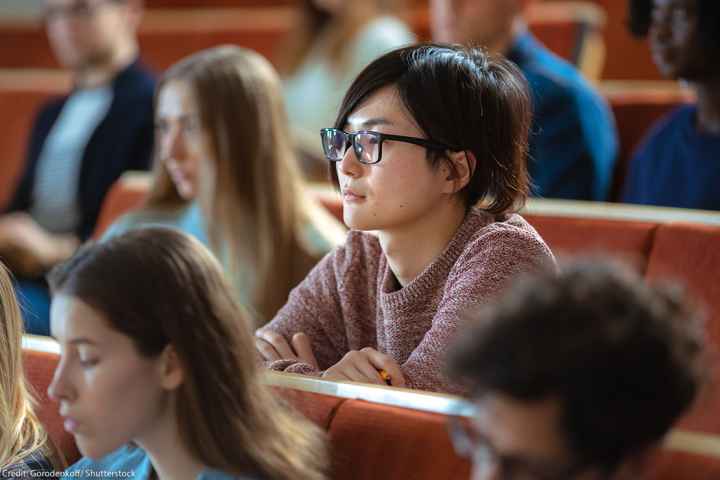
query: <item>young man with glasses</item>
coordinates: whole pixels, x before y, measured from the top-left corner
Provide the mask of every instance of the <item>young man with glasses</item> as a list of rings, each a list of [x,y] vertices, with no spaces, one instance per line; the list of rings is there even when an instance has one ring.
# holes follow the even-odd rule
[[[477,322],[450,351],[449,368],[454,377],[466,383],[478,408],[473,418],[454,417],[449,429],[457,451],[474,462],[474,480],[505,479],[551,480],[630,479],[642,478],[643,462],[681,414],[691,405],[699,390],[703,374],[703,333],[696,315],[678,291],[645,285],[640,277],[613,266],[585,263],[567,268],[562,274],[542,274],[520,281],[495,304],[478,315]]]
[[[36,280],[53,265],[70,256],[80,242],[88,238],[93,231],[105,194],[116,179],[126,170],[149,168],[153,137],[152,106],[154,79],[138,62],[138,45],[136,35],[142,12],[142,0],[46,0],[44,17],[48,37],[59,64],[73,73],[74,88],[69,95],[49,102],[40,109],[31,132],[23,174],[7,210],[0,220],[0,253],[19,279],[17,287],[28,309],[25,313],[29,333],[48,334],[49,300],[44,282]]]
[[[530,102],[525,81],[515,66],[475,49],[434,45],[420,45],[392,51],[371,63],[357,78],[346,95],[334,126],[321,131],[322,146],[336,184],[343,194],[343,220],[351,230],[344,245],[327,255],[290,295],[288,302],[268,325],[257,332],[256,349],[271,369],[321,376],[326,379],[354,381],[446,392],[461,392],[461,386],[448,380],[441,369],[448,343],[462,325],[462,313],[484,303],[501,291],[517,273],[531,271],[554,263],[553,255],[534,229],[515,213],[527,196],[526,141],[530,118]]]

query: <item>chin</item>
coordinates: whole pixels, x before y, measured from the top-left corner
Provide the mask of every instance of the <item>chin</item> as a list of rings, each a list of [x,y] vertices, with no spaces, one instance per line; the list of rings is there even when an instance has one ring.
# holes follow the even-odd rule
[[[98,460],[117,450],[130,441],[124,442],[108,440],[106,436],[100,441],[94,441],[85,437],[82,435],[75,435],[75,441],[82,456],[87,457],[93,460]]]

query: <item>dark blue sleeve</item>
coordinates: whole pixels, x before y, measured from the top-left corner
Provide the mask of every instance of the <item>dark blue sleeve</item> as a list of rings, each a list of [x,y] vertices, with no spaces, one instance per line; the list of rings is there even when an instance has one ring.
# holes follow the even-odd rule
[[[6,208],[4,213],[9,213],[15,211],[25,211],[30,208],[37,164],[43,145],[60,110],[60,101],[46,104],[40,108],[35,118],[28,140],[25,153],[25,158],[20,179]]]
[[[535,186],[534,195],[546,197],[587,200],[605,200],[608,194],[617,151],[617,135],[613,120],[608,108],[593,92],[580,91],[575,87],[540,79],[534,85],[533,92],[535,115],[530,140],[530,158],[529,169]]]

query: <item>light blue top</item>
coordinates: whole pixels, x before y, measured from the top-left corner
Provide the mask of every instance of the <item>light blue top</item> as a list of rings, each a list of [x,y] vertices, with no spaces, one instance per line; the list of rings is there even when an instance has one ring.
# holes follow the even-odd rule
[[[175,210],[164,210],[150,211],[140,210],[124,215],[110,226],[102,237],[102,241],[117,236],[134,229],[151,226],[163,226],[176,228],[194,237],[206,246],[210,244],[207,232],[206,223],[201,210],[197,202],[192,202],[187,206],[179,208]]]
[[[319,132],[321,128],[332,126],[342,99],[351,83],[364,67],[383,54],[400,47],[415,43],[416,37],[404,22],[392,16],[383,16],[371,21],[360,30],[346,47],[345,62],[338,68],[331,64],[323,43],[318,43],[308,54],[305,60],[292,75],[284,79],[284,94],[289,118],[297,133],[313,139],[320,153]]]
[[[93,460],[85,457],[68,468],[64,473],[62,480],[90,479],[94,480],[105,479],[148,480],[152,478],[153,466],[148,455],[142,448],[126,445],[98,460]],[[255,476],[236,476],[212,469],[206,469],[198,476],[197,480],[259,480],[263,477]]]
[[[56,122],[52,128],[42,148],[38,162],[30,214],[37,223],[47,230],[54,233],[68,233],[74,231],[80,221],[80,210],[77,204],[77,186],[80,176],[80,171],[85,150],[93,133],[107,114],[113,99],[113,91],[111,85],[97,88],[77,90],[68,98]]]

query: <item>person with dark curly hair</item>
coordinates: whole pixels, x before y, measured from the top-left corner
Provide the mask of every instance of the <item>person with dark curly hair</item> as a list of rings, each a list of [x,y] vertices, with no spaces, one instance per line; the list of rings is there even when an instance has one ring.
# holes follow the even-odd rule
[[[474,480],[495,478],[580,479],[609,479],[642,478],[643,462],[697,395],[704,376],[703,335],[698,316],[679,289],[646,285],[639,276],[615,266],[584,262],[571,266],[559,274],[547,273],[523,278],[498,302],[480,313],[475,324],[450,351],[449,372],[468,386],[476,408],[474,416],[461,419],[452,416],[451,435],[457,452],[474,460]]]
[[[697,95],[696,104],[682,106],[655,124],[637,150],[631,162],[622,197],[624,202],[701,209],[720,210],[720,189],[716,187],[720,179],[720,111],[720,64],[717,60],[720,56],[720,2],[713,0],[630,0],[630,29],[636,35],[649,38],[654,61],[662,74],[668,78],[685,81]]]

